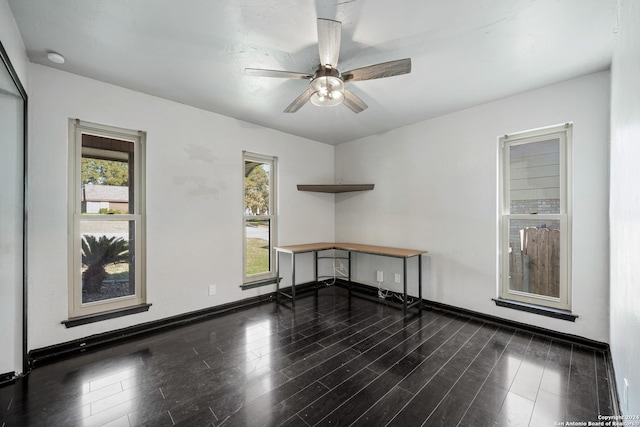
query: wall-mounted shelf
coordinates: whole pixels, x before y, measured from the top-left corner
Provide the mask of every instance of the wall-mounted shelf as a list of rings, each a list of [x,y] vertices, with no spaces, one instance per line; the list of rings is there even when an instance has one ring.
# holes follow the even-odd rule
[[[321,192],[328,193],[338,193],[360,191],[373,190],[375,184],[330,184],[328,185],[296,185],[299,191]]]

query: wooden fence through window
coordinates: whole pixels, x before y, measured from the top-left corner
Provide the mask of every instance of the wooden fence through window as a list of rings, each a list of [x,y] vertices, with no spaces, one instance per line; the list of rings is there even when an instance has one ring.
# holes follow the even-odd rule
[[[521,247],[511,247],[509,272],[510,276],[510,289],[546,296],[559,297],[560,261],[560,231],[555,229],[528,227],[520,230]]]

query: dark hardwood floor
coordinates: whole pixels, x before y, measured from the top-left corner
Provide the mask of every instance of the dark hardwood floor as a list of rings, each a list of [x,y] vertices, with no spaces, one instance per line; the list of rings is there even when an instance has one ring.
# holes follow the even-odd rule
[[[0,388],[0,426],[207,426],[316,426],[352,425],[357,426],[476,426],[509,425],[554,426],[556,422],[597,420],[599,414],[613,414],[605,357],[603,352],[438,311],[427,311],[404,318],[401,310],[357,297],[348,298],[343,288],[320,289],[318,297],[312,292],[298,298],[295,313],[288,308],[265,304],[77,356],[37,368],[16,383]]]

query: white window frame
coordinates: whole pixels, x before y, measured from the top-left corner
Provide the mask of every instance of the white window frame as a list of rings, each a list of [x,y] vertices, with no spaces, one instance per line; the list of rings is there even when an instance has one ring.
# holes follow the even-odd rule
[[[571,159],[572,147],[572,123],[559,125],[507,135],[499,138],[499,213],[498,217],[499,227],[499,298],[562,310],[571,311],[572,292],[571,273],[572,193],[571,189],[572,163]],[[560,237],[560,293],[558,298],[513,290],[509,288],[510,283],[509,270],[509,222],[511,220],[540,220],[559,221],[561,230]],[[560,140],[560,214],[510,214],[510,165],[509,150],[511,146],[545,141],[556,138]]]
[[[145,197],[145,144],[146,136],[144,132],[124,129],[73,119],[69,119],[69,176],[68,183],[69,241],[68,245],[69,273],[69,293],[68,301],[70,318],[92,315],[114,310],[123,309],[145,304],[146,300],[146,235],[145,224],[146,220]],[[135,294],[128,296],[86,303],[82,303],[82,272],[81,221],[133,221],[135,225],[135,251],[134,255],[135,269]],[[87,134],[131,142],[134,146],[134,188],[133,213],[113,215],[109,214],[99,214],[83,215],[81,211],[82,189],[81,183],[82,163],[82,134]]]
[[[277,244],[277,180],[278,172],[277,167],[278,159],[276,156],[272,156],[243,151],[242,164],[242,175],[243,179],[242,190],[242,207],[243,219],[242,228],[243,254],[242,258],[243,278],[243,284],[276,278],[275,251]],[[246,215],[245,208],[244,194],[245,162],[252,161],[270,164],[269,189],[269,215]],[[269,272],[248,275],[246,253],[247,253],[246,224],[247,220],[255,220],[257,219],[268,219],[270,226],[270,234],[269,238],[270,250],[270,259]]]

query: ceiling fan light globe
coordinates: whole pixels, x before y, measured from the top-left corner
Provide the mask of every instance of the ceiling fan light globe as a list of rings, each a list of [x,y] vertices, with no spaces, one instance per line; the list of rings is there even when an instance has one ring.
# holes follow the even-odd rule
[[[312,93],[310,100],[312,104],[321,107],[331,107],[341,104],[344,100],[344,82],[339,77],[331,76],[322,76],[314,79],[310,82],[310,86]]]
[[[336,91],[332,91],[329,96],[330,96],[331,100],[337,104],[334,105],[337,105],[343,102],[344,100],[344,94],[342,91],[334,90]]]
[[[311,95],[310,100],[311,103],[319,107],[331,107],[336,106],[340,104],[344,101],[344,94],[339,91],[333,91],[323,96],[320,92],[315,92]]]

